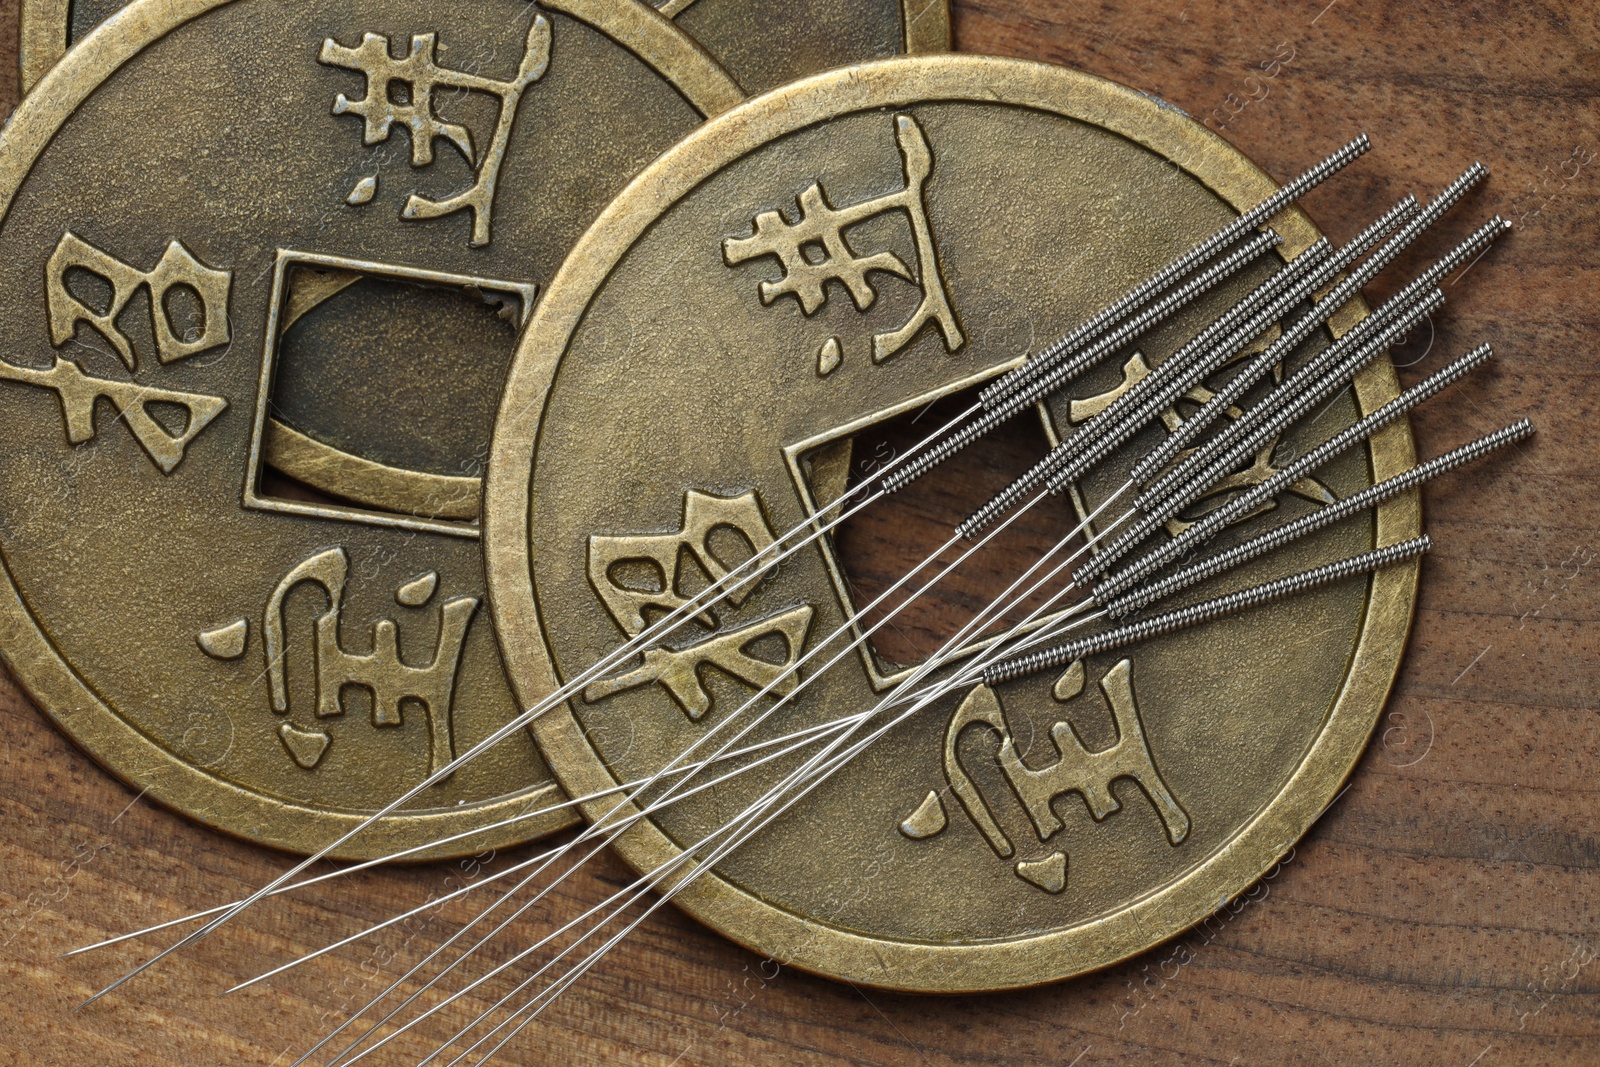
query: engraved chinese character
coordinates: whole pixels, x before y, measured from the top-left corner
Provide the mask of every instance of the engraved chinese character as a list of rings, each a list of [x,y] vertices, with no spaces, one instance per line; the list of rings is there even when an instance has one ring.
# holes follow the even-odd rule
[[[263,644],[271,707],[280,716],[291,711],[285,664],[288,639],[283,603],[291,591],[304,584],[321,588],[329,605],[312,623],[311,635],[315,667],[315,716],[320,719],[344,715],[343,691],[348,685],[366,689],[372,696],[371,722],[374,727],[401,727],[405,706],[419,706],[427,717],[430,750],[430,774],[438,772],[454,758],[453,701],[457,671],[466,635],[479,601],[467,595],[445,600],[438,612],[438,635],[430,662],[414,666],[399,654],[397,622],[385,617],[373,623],[369,653],[351,652],[345,647],[340,632],[349,562],[343,548],[331,548],[302,561],[280,581],[267,601],[263,616]],[[320,762],[332,738],[326,731],[302,729],[285,720],[278,725],[279,738],[296,763],[309,770]],[[249,625],[242,619],[197,636],[200,647],[215,659],[228,660],[244,654]],[[437,573],[429,572],[402,585],[394,597],[399,604],[416,609],[431,602],[438,584]]]
[[[171,241],[153,270],[143,273],[66,231],[47,263],[47,302],[52,344],[59,346],[71,340],[79,323],[89,324],[111,344],[130,371],[138,368],[133,343],[116,322],[140,287],[148,291],[157,358],[163,364],[185,359],[229,342],[232,331],[227,309],[232,272],[207,268],[177,240]],[[113,290],[109,305],[104,312],[97,312],[67,290],[68,273],[77,270],[85,271],[104,280]],[[201,324],[180,337],[174,327],[166,298],[177,286],[189,289],[200,302]]]
[[[733,574],[739,564],[728,557],[742,547],[755,555],[771,547],[775,541],[754,490],[736,497],[719,497],[691,490],[686,493],[680,530],[672,534],[590,537],[588,570],[591,583],[621,631],[635,638],[656,621],[693,601],[692,580],[715,584]],[[750,575],[722,590],[694,617],[712,636],[674,647],[656,647],[643,652],[639,667],[593,683],[584,690],[585,701],[593,702],[631,688],[654,683],[663,686],[693,721],[708,713],[713,701],[701,678],[701,671],[710,666],[758,690],[768,688],[780,695],[792,693],[800,680],[795,668],[811,624],[814,607],[804,605],[777,612],[743,625],[727,624],[722,615],[745,604],[771,570],[757,566]],[[763,652],[762,644],[780,644],[782,654]],[[723,532],[743,545],[717,540]]]
[[[797,197],[798,219],[791,223],[776,209],[754,216],[752,235],[723,241],[724,260],[731,267],[769,254],[778,260],[783,274],[777,279],[760,282],[759,293],[763,304],[771,304],[783,295],[794,295],[807,317],[826,304],[828,282],[842,283],[858,310],[865,311],[879,296],[870,276],[875,271],[912,282],[921,292],[921,301],[904,325],[872,337],[872,362],[885,362],[906,347],[927,323],[936,323],[948,351],[957,351],[965,340],[949,301],[927,215],[924,189],[932,170],[933,157],[922,129],[910,114],[895,115],[895,130],[906,183],[901,190],[841,208],[833,207],[820,183],[813,183]],[[847,229],[891,212],[903,212],[909,221],[918,264],[914,272],[899,255],[886,250],[859,256],[849,243]],[[818,372],[825,376],[840,362],[840,341],[830,337],[819,351]]]
[[[408,55],[392,56],[388,37],[367,32],[356,47],[347,47],[330,38],[325,40],[318,58],[321,63],[362,72],[366,77],[366,97],[352,102],[343,92],[334,99],[333,114],[355,114],[364,120],[364,144],[370,146],[386,141],[397,122],[410,132],[412,167],[432,164],[435,140],[441,138],[452,144],[475,170],[475,180],[468,189],[440,201],[412,193],[401,210],[404,219],[432,219],[465,210],[472,214],[471,246],[483,246],[490,242],[492,206],[499,174],[521,98],[527,87],[542,77],[549,65],[551,36],[550,23],[540,14],[531,26],[516,75],[505,81],[439,66],[436,58],[437,34],[414,34]],[[438,89],[455,89],[492,95],[500,101],[495,131],[481,159],[476,155],[470,130],[437,115],[435,95]],[[348,198],[353,205],[370,201],[377,185],[374,178],[364,179]]]
[[[1138,784],[1156,812],[1173,847],[1181,844],[1190,831],[1190,820],[1157,769],[1143,727],[1133,689],[1131,661],[1123,659],[1103,676],[1099,685],[1111,713],[1118,740],[1107,748],[1091,752],[1068,721],[1057,721],[1049,731],[1058,759],[1037,770],[1023,761],[998,696],[986,684],[975,687],[956,710],[946,729],[943,763],[948,784],[970,819],[999,858],[1010,858],[1017,852],[988,801],[961,763],[957,746],[962,733],[971,725],[986,726],[1001,738],[996,758],[1003,777],[1026,812],[1041,843],[1047,842],[1065,826],[1053,807],[1056,798],[1075,792],[1098,823],[1122,808],[1111,788],[1113,781],[1130,780]],[[1041,860],[1020,860],[1014,865],[1017,875],[1045,892],[1058,893],[1066,887],[1067,853],[1058,849]],[[946,820],[937,793],[932,793],[900,827],[904,835],[916,839],[934,836],[945,828]],[[1080,660],[1067,670],[1052,690],[1057,701],[1065,703],[1080,695],[1085,685],[1085,667]]]
[[[72,341],[80,323],[89,327],[107,341],[131,373],[139,366],[134,342],[118,322],[135,294],[146,289],[157,359],[160,365],[182,360],[230,342],[231,332],[228,304],[232,272],[208,268],[174,239],[151,271],[140,271],[67,231],[47,262],[47,312],[52,344],[60,346]],[[224,399],[91,375],[73,360],[55,354],[49,367],[31,368],[0,360],[0,378],[54,390],[58,396],[69,444],[81,444],[96,436],[95,414],[98,401],[104,398],[164,474],[171,474],[183,458],[187,445],[228,406]],[[68,290],[68,276],[80,270],[108,285],[111,296],[104,310],[97,310]],[[198,300],[199,324],[180,333],[174,324],[168,295],[181,288]],[[175,434],[150,414],[151,404],[170,404],[184,409],[184,427]]]

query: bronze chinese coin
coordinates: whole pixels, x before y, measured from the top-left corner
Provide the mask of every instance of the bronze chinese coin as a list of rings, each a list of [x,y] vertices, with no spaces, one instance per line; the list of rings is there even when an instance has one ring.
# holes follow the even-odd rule
[[[741,745],[824,727],[870,709],[928,653],[909,626],[869,631],[854,619],[883,580],[848,544],[871,514],[884,544],[903,537],[932,498],[901,489],[789,558],[744,577],[666,640],[597,672],[591,666],[789,531],[819,525],[842,490],[968,404],[971,393],[1269,194],[1271,179],[1198,123],[1147,96],[1074,71],[998,59],[954,56],[890,60],[789,85],[707,124],[645,171],[586,234],[546,292],[519,347],[498,416],[485,499],[491,602],[513,682],[524,704],[577,679],[575,696],[534,723],[541,748],[566,789],[584,795],[651,776],[765,691],[746,718],[785,700]],[[1072,665],[1047,677],[955,688],[890,731],[692,882],[678,866],[661,883],[692,916],[772,959],[852,982],[915,991],[986,991],[1059,979],[1127,957],[1199,921],[1270,868],[1333,799],[1373,728],[1401,657],[1415,591],[1416,568],[1400,567]],[[1038,410],[1034,452],[985,458],[1002,486],[1069,428],[1092,415],[1267,274],[1259,264]],[[616,841],[637,871],[652,871],[712,836],[806,758],[801,751],[652,812]],[[1401,497],[1208,585],[1248,584],[1414,535],[1420,523],[1415,497]],[[1396,424],[1272,503],[1282,516],[1303,515],[1412,465],[1410,429]],[[1107,498],[1132,463],[1209,396],[1200,389],[1045,515],[1046,545]],[[1318,420],[1325,433],[1396,395],[1394,369],[1380,360]],[[1270,445],[1201,509],[1268,477],[1308,442],[1300,427]],[[1272,220],[1290,257],[1317,239],[1312,222],[1294,209]],[[788,672],[842,627],[868,639]],[[978,653],[975,641],[948,657],[941,679]],[[1365,313],[1353,305],[1330,323],[1340,333]],[[591,820],[612,809],[611,798],[585,806]]]
[[[11,119],[0,164],[6,332],[0,364],[0,507],[7,588],[0,647],[19,681],[66,732],[117,775],[191,817],[255,841],[304,852],[319,848],[518,714],[490,626],[477,518],[481,468],[498,391],[519,330],[568,249],[629,176],[699,123],[743,99],[743,88],[699,42],[661,13],[635,0],[307,3],[302,0],[142,0],[115,15],[45,77]],[[529,839],[575,821],[530,738],[518,734],[340,851],[362,857],[438,844],[420,854],[458,854]],[[764,24],[769,62],[813,54],[812,26]],[[899,1],[843,7],[900,22]],[[710,21],[735,39],[744,23]]]

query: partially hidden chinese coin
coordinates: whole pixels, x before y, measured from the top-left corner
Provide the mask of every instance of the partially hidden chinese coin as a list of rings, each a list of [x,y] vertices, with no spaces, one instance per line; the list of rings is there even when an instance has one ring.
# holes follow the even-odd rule
[[[0,511],[7,596],[0,611],[0,652],[43,709],[101,763],[157,801],[247,839],[304,852],[319,848],[518,714],[490,626],[477,518],[482,465],[497,394],[519,330],[568,249],[629,176],[699,123],[743,99],[745,89],[701,43],[663,14],[635,0],[493,0],[489,3],[142,0],[113,16],[35,87],[10,121],[0,159],[5,335],[0,361]],[[459,854],[533,838],[575,821],[530,738],[518,734],[340,850],[362,858],[432,845],[430,854]],[[831,48],[811,39],[832,22],[759,22],[773,71]],[[903,46],[899,0],[817,8],[887,25],[872,50]],[[731,49],[747,23],[705,18]]]
[[[748,95],[764,91],[803,75],[872,57],[902,52],[914,54],[948,50],[950,34],[948,0],[804,0],[655,0],[650,5],[709,51]],[[19,51],[24,91],[37,81],[67,49],[128,4],[126,0],[22,0]]]
[[[871,470],[896,421],[964,407],[970,393],[1274,190],[1265,174],[1197,123],[1145,95],[1069,70],[975,56],[895,59],[801,81],[710,122],[646,170],[586,234],[544,296],[520,345],[499,413],[485,498],[491,600],[514,684],[525,703],[570,681],[787,531],[819,523],[856,469]],[[1263,874],[1323,811],[1358,758],[1390,687],[1409,624],[1417,572],[1401,567],[996,688],[968,683],[906,720],[673,897],[692,916],[772,959],[852,982],[921,992],[992,990],[1059,979],[1127,957],[1197,922]],[[564,786],[581,795],[650,777],[765,690],[746,718],[786,700],[741,746],[866,712],[918,661],[884,629],[822,672],[843,640],[793,674],[785,673],[862,609],[867,583],[841,549],[850,526],[739,582],[664,643],[592,676],[569,702],[534,723],[541,747]],[[651,813],[617,840],[623,858],[644,873],[716,832],[810,754],[801,751]],[[1265,275],[1262,266],[1061,393],[1036,415],[1039,448],[1090,416]],[[1250,583],[1414,535],[1420,522],[1415,497],[1403,497],[1262,560],[1224,581]],[[1412,465],[1410,430],[1399,424],[1274,502],[1283,517],[1301,515]],[[1107,497],[1133,461],[1209,396],[1201,389],[1060,504],[1054,537]],[[1396,394],[1394,370],[1382,360],[1318,420],[1325,435]],[[1307,444],[1296,428],[1222,488],[1256,485]],[[1301,212],[1274,219],[1289,257],[1318,236]],[[1330,325],[1342,333],[1365,311],[1352,305]],[[975,656],[977,644],[959,650],[937,679]],[[616,803],[610,796],[586,807],[596,819]],[[870,508],[908,507],[897,494]],[[661,882],[676,889],[690,864]]]

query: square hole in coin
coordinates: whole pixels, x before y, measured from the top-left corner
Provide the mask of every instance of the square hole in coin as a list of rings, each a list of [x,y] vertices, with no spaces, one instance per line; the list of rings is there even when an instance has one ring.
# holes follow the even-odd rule
[[[1051,496],[1034,505],[920,597],[910,596],[972,546],[961,542],[928,559],[952,537],[955,526],[1041,458],[1053,443],[1041,412],[1024,412],[905,487],[852,515],[831,532],[823,549],[831,558],[847,611],[853,613],[873,602],[912,568],[923,564],[915,579],[862,616],[861,627],[874,630],[865,643],[874,684],[883,687],[936,652],[1079,522],[1079,515],[1068,496]],[[802,461],[810,495],[821,508],[885,468],[977,401],[977,387],[948,394],[876,421],[807,452]],[[1017,623],[1068,585],[1067,569],[962,642],[963,655],[971,654],[982,639]],[[1031,576],[1022,589],[1041,577],[1048,567]],[[1070,606],[1070,595],[1055,608]]]
[[[331,516],[476,535],[482,474],[499,388],[537,289],[531,285],[330,257],[280,252],[273,302],[275,328],[264,363],[262,402],[255,433],[256,471],[246,503],[255,506],[300,512],[312,504]]]

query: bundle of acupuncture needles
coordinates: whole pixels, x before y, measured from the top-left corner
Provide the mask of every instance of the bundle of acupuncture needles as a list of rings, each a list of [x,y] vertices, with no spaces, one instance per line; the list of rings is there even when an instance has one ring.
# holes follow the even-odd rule
[[[1489,345],[1479,345],[1239,492],[1172,536],[1168,525],[1292,427],[1308,432],[1317,412],[1445,302],[1441,285],[1510,228],[1498,216],[1483,224],[1329,345],[1298,359],[1337,313],[1487,175],[1476,163],[1424,205],[1406,196],[1339,249],[1321,239],[1290,259],[963,521],[939,549],[813,645],[790,667],[649,776],[563,804],[616,800],[571,840],[245,982],[242,989],[490,885],[510,887],[294,1061],[348,1064],[365,1060],[437,1013],[500,980],[510,986],[420,1062],[487,1061],[652,913],[820,786],[880,737],[954,691],[1000,683],[1417,557],[1431,546],[1425,535],[1317,565],[1305,571],[1172,610],[1158,610],[1171,597],[1532,434],[1526,418],[1220,551],[1208,547],[1222,529],[1267,513],[1276,496],[1457,381],[1491,357]],[[603,674],[655,647],[725,593],[761,575],[1024,411],[1028,411],[1269,253],[1281,242],[1265,223],[1369,149],[1365,135],[1349,143],[1054,343],[983,388],[979,402],[831,504],[825,514],[787,532],[351,831],[244,900],[107,941],[102,946],[202,919],[205,923],[107,989],[206,935],[262,899],[371,867],[377,860],[296,881],[316,861]],[[1134,464],[1127,479],[873,705],[843,719],[757,741],[751,733],[1039,502],[1080,482],[1196,388],[1227,376],[1212,396]],[[469,981],[460,980],[465,964],[628,828],[671,804],[798,753],[805,758],[715,831]],[[1277,338],[1247,359],[1240,355],[1281,325]],[[460,834],[384,858],[395,859],[469,835]],[[901,598],[870,626],[864,620],[894,597]],[[1018,622],[997,623],[1032,602]],[[952,548],[955,560],[934,566]]]

